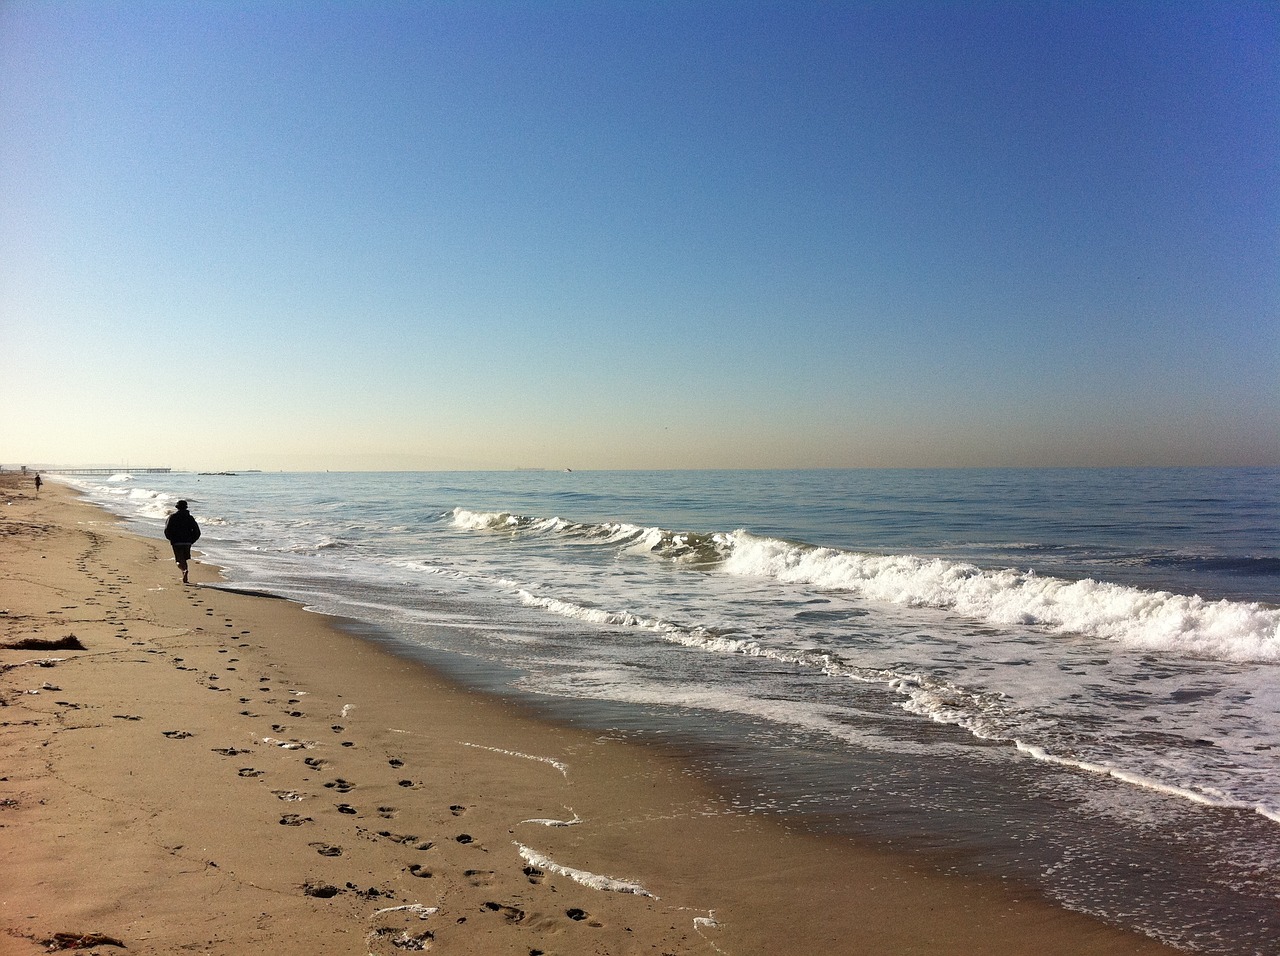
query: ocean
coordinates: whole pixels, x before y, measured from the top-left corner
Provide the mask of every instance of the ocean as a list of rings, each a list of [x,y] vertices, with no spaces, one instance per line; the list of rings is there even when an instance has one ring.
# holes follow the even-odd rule
[[[939,868],[1014,881],[1062,904],[1198,953],[1280,953],[1280,469],[1064,469],[580,472],[168,474],[64,479],[154,538],[177,498],[186,498],[205,532],[196,550],[225,569],[232,586],[280,594],[359,625],[360,632],[480,690],[514,696],[548,715],[674,749],[745,812],[777,815],[793,826],[847,836],[926,859]]]

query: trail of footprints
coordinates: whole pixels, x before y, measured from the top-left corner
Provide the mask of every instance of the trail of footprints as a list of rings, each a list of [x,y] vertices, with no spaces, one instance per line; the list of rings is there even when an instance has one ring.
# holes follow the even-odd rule
[[[101,609],[101,616],[104,623],[115,626],[115,635],[123,640],[130,636],[128,621],[140,619],[140,612],[125,595],[124,589],[133,583],[129,575],[119,568],[109,566],[104,559],[104,538],[95,531],[85,531],[89,544],[85,551],[77,558],[76,567],[94,586],[92,593],[81,602],[85,608]],[[60,610],[69,611],[77,610],[79,605],[66,605]],[[145,642],[134,640],[132,646],[145,646]]]
[[[225,677],[188,664],[181,655],[171,657],[176,669],[198,673],[197,681],[212,691],[231,693],[228,683],[237,682],[245,687],[240,716],[252,719],[266,719],[250,705],[256,704],[279,707],[284,718],[305,718],[297,692],[287,692],[287,700],[273,694],[271,676],[245,677],[238,674],[232,648],[218,647],[217,653],[226,657],[220,671],[235,677]],[[425,853],[439,848],[435,840],[410,832],[399,832],[376,825],[371,828],[356,822],[375,817],[384,821],[398,818],[401,809],[385,803],[366,810],[347,802],[332,802],[332,810],[344,817],[354,817],[349,832],[357,840],[384,841],[403,847],[406,852]],[[409,924],[423,917],[382,905],[377,915],[390,910],[383,922],[395,922],[400,916],[399,925],[374,928],[369,943],[387,943],[391,950],[426,950],[436,938],[432,931],[415,931]],[[301,894],[321,901],[346,894],[381,903],[398,900],[396,886],[362,887],[350,881],[340,886],[326,880],[312,880],[300,887]],[[273,786],[266,771],[250,766],[237,766],[235,772],[238,777],[260,779],[276,799],[288,803],[301,802],[317,795],[290,787]],[[527,911],[513,903],[486,900],[479,912],[518,925],[526,922]],[[330,760],[307,754],[298,761],[302,784],[310,784],[312,773],[329,776]],[[390,782],[407,791],[420,790],[421,782],[402,775],[405,759],[388,754],[387,764],[392,773]],[[342,845],[321,840],[305,840],[305,847],[319,858],[341,860],[347,851]],[[478,890],[496,883],[496,871],[474,867],[461,870],[467,886]],[[433,867],[427,862],[407,861],[400,872],[415,882],[434,879]],[[281,811],[278,825],[299,829],[300,834],[317,821],[306,813]],[[358,789],[358,784],[336,774],[320,786],[333,795],[347,795]],[[489,852],[467,832],[458,832],[445,842],[480,853]],[[315,743],[264,735],[263,739],[287,750],[309,750]],[[573,907],[564,910],[566,920],[594,927],[603,926],[581,908]],[[547,873],[535,866],[524,866],[521,872],[531,886],[545,882]],[[214,752],[230,758],[250,754],[255,751],[229,746],[210,748]],[[216,611],[195,594],[190,597],[193,608],[203,609],[205,618],[217,618]],[[196,735],[179,729],[161,732],[170,740],[184,740]],[[469,808],[457,803],[446,808],[451,817],[462,818]],[[288,735],[288,723],[271,723],[272,735]],[[334,723],[329,729],[337,736],[345,734],[346,726]],[[341,748],[356,747],[354,740],[339,740]],[[223,628],[235,628],[230,618],[222,619]],[[530,956],[541,956],[542,949],[530,948]],[[244,639],[252,635],[242,629],[236,637]],[[413,886],[401,886],[402,891],[412,893]],[[457,923],[466,923],[467,916],[458,916]],[[546,918],[537,921],[545,929]]]
[[[286,750],[307,750],[315,744],[288,738],[288,720],[307,717],[298,693],[272,690],[277,680],[262,674],[255,678],[240,674],[235,649],[249,647],[250,630],[231,635],[236,623],[205,602],[197,585],[187,596],[194,611],[202,611],[207,627],[193,628],[201,641],[211,636],[222,645],[214,648],[196,646],[184,652],[155,647],[142,640],[131,640],[132,647],[148,647],[147,652],[167,656],[176,670],[195,674],[196,683],[215,693],[234,693],[232,685],[240,685],[239,715],[252,720],[268,719],[255,708],[279,708],[281,720],[270,724],[271,736],[259,736]],[[340,886],[325,880],[307,881],[298,891],[320,901],[347,894],[378,904],[379,921],[387,925],[374,927],[369,938],[370,946],[386,944],[380,952],[427,950],[435,939],[435,933],[415,928],[422,916],[385,905],[398,900],[397,891],[414,894],[414,884],[428,885],[443,864],[406,859],[401,870],[407,881],[399,886],[363,887],[349,881]],[[122,641],[131,638],[129,622],[148,619],[125,595],[124,588],[134,582],[123,570],[106,565],[102,535],[89,531],[89,546],[80,556],[76,566],[96,587],[80,603],[100,614]],[[426,854],[450,845],[481,854],[489,852],[470,833],[458,832],[441,843],[413,832],[398,832],[382,825],[364,826],[364,820],[392,821],[402,814],[398,807],[383,803],[365,811],[349,802],[334,802],[331,809],[343,818],[354,817],[347,827],[352,839],[385,842],[402,847],[406,854]],[[230,745],[209,748],[213,752],[229,759],[237,778],[258,779],[279,802],[296,805],[316,795],[299,788],[311,782],[311,773],[328,776],[330,761],[312,754],[300,757],[298,787],[273,783],[268,772],[233,759],[256,753],[253,749]],[[301,847],[322,860],[342,861],[347,851],[341,844],[305,838],[307,828],[316,824],[314,816],[282,809],[278,825],[298,829]],[[515,903],[486,900],[478,908],[478,914],[495,917],[516,925],[531,923],[524,909]],[[388,754],[389,782],[407,792],[421,790],[422,782],[404,775],[405,759]],[[460,868],[466,886],[479,890],[495,884],[497,873],[489,868]],[[331,794],[345,796],[358,790],[358,784],[334,773],[321,787]],[[200,746],[197,734],[179,727],[159,731],[166,740]],[[566,920],[597,927],[602,926],[579,907],[564,910]],[[200,667],[183,655],[199,658],[212,648],[220,661],[216,669]],[[531,885],[543,884],[547,874],[535,866],[524,866],[522,873]],[[468,809],[457,803],[446,808],[450,817],[461,818]],[[345,725],[335,722],[329,729],[340,738],[345,732]],[[144,720],[137,714],[113,715],[128,721]],[[354,740],[338,740],[340,748],[356,747]],[[79,607],[68,603],[60,611],[65,616]],[[529,956],[541,956],[543,950],[532,946]],[[458,915],[455,922],[466,923],[468,916]],[[227,646],[226,639],[239,640],[235,647]],[[546,928],[546,918],[538,919],[539,927]]]

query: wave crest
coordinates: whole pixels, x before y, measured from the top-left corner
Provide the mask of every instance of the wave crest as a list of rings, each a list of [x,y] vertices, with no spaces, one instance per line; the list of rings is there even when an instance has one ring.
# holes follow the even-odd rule
[[[1169,652],[1184,656],[1244,662],[1280,662],[1280,609],[1258,604],[1147,590],[1093,579],[1071,580],[1012,569],[983,569],[971,564],[909,554],[890,555],[854,552],[758,536],[746,531],[705,533],[677,531],[624,523],[577,524],[558,517],[538,518],[503,512],[473,512],[458,508],[453,511],[453,526],[463,530],[535,534],[610,546],[736,576],[772,579],[780,583],[847,592],[869,601],[947,611],[1002,628],[1031,627],[1110,640],[1134,648]]]
[[[1280,610],[1255,603],[1217,601],[1087,579],[1073,581],[1009,569],[985,571],[973,565],[911,555],[871,555],[798,545],[736,531],[731,552],[722,569],[735,575],[771,577],[781,582],[852,592],[867,599],[902,605],[947,610],[1002,627],[1035,626],[1058,632],[1100,637],[1142,649],[1172,651],[1182,655],[1239,661],[1280,661]]]

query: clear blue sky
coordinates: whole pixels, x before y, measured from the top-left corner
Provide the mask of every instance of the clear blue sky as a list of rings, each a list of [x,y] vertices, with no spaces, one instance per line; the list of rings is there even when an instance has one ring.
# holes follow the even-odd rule
[[[514,2],[182,2],[8,0],[0,4],[0,355],[6,394],[0,425],[0,462],[159,464],[193,468],[722,467],[1143,464],[1280,464],[1280,11],[1274,2]]]

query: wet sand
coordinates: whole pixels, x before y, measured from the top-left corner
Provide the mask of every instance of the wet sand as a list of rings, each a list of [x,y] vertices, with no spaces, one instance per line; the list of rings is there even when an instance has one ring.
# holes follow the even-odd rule
[[[10,474],[0,476],[0,755],[0,953],[31,954],[92,943],[96,952],[248,954],[562,954],[1149,954],[1174,952],[1157,943],[1054,906],[1015,886],[935,873],[921,860],[791,830],[778,821],[738,814],[671,756],[624,739],[537,720],[512,702],[475,694],[284,600],[220,589],[217,570],[197,560],[185,588],[165,542],[141,538],[55,482],[41,491]],[[72,644],[63,649],[10,646],[34,641]]]

